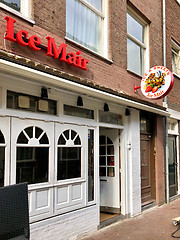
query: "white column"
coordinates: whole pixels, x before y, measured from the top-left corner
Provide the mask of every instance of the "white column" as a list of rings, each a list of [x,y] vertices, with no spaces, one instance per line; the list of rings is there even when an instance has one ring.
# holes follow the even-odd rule
[[[138,215],[141,211],[141,179],[140,172],[141,168],[140,163],[140,126],[139,111],[132,109],[130,111],[130,116],[126,116],[129,118],[128,125],[128,130],[127,149],[128,153],[127,154],[128,169],[127,174],[128,172],[129,190],[129,212],[131,216],[133,216]]]

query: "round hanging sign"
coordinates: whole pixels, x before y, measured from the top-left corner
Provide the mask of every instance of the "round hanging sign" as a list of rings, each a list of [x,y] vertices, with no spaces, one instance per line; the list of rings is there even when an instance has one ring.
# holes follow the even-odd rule
[[[159,99],[165,97],[171,90],[174,84],[174,79],[173,75],[171,71],[165,67],[161,66],[154,66],[156,67],[152,67],[143,77],[141,81],[141,90],[143,95],[150,99]]]

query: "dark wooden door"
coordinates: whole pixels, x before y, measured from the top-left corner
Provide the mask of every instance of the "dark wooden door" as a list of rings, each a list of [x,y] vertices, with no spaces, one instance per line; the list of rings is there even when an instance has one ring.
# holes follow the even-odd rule
[[[153,200],[152,193],[153,189],[152,182],[152,169],[153,165],[151,162],[151,158],[152,154],[151,149],[151,135],[149,134],[141,133],[140,143],[141,155],[141,199],[142,205],[145,205],[152,202]]]
[[[171,197],[177,194],[177,165],[176,148],[176,137],[174,136],[169,136],[168,139],[169,156],[169,187],[169,196]]]

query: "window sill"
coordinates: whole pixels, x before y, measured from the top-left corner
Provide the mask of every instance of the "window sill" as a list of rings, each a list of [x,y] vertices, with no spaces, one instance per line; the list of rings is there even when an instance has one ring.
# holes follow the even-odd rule
[[[173,72],[173,75],[178,78],[180,79],[180,75],[176,74],[178,73]]]
[[[113,63],[113,61],[105,57],[100,54],[99,54],[92,50],[80,44],[75,41],[72,40],[67,37],[65,37],[65,40],[68,42],[72,43],[78,47],[82,48],[84,50],[89,51],[87,52],[91,53],[96,56],[103,60],[104,60],[111,64]]]
[[[17,16],[18,17],[19,17],[24,20],[34,25],[35,23],[35,21],[30,19],[31,18],[29,18],[25,16],[19,12],[9,7],[2,3],[0,3],[0,8],[1,8]]]
[[[127,72],[140,78],[144,77],[143,76],[136,73],[131,70],[127,69]]]

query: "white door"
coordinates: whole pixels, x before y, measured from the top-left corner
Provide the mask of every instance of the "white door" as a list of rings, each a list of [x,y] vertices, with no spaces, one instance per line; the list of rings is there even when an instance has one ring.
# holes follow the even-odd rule
[[[13,184],[23,182],[28,182],[29,200],[29,208],[30,220],[31,222],[35,221],[51,216],[53,213],[53,185],[54,163],[54,123],[42,121],[23,119],[16,118],[12,118],[11,129],[11,176],[10,183]]]
[[[113,212],[119,212],[120,204],[120,193],[119,172],[119,145],[118,130],[114,129],[100,129],[99,151],[100,179],[100,203],[101,209],[102,211]]]
[[[85,188],[86,184],[85,179],[85,165],[84,167],[85,161],[85,135],[87,135],[88,137],[87,130],[84,126],[80,126],[65,124],[60,124],[56,123],[55,126],[55,181],[54,179],[55,185],[55,213],[57,214],[69,211],[85,206]]]

